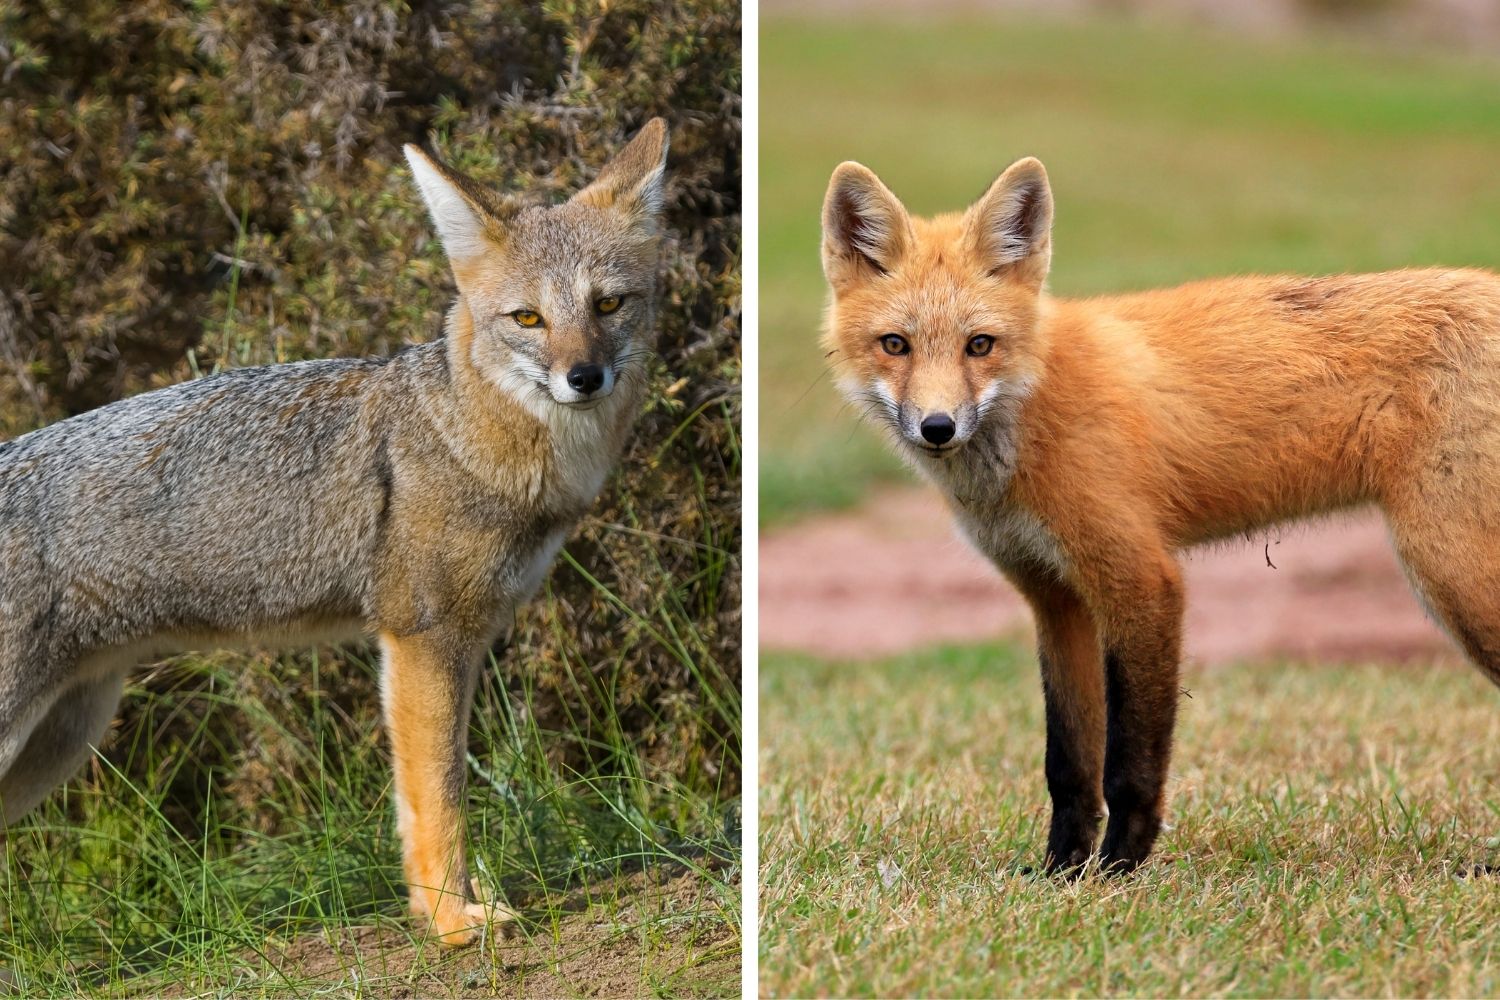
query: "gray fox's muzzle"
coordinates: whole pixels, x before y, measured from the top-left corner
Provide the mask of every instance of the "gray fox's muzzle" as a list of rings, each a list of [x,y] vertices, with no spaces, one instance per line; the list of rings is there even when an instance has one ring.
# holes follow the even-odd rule
[[[549,374],[548,388],[555,401],[561,404],[581,408],[590,408],[610,395],[615,385],[615,372],[611,366],[592,361],[584,361],[562,370],[555,369]]]

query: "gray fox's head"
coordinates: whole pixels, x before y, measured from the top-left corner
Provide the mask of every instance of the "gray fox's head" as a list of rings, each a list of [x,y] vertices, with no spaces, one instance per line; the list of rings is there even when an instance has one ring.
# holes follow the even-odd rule
[[[483,376],[534,410],[555,404],[578,410],[595,408],[612,393],[618,381],[639,369],[652,323],[668,135],[663,119],[650,120],[592,183],[564,203],[553,206],[521,205],[478,183],[407,144],[405,154],[436,227],[473,325],[471,360]]]

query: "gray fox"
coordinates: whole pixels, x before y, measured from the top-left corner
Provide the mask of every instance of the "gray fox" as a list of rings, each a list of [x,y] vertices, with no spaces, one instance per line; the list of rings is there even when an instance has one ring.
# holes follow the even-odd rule
[[[481,903],[466,871],[462,809],[468,715],[480,661],[504,634],[616,463],[642,401],[654,328],[667,129],[655,118],[583,189],[563,204],[547,207],[514,203],[408,145],[406,154],[459,288],[441,339],[382,358],[315,361],[225,372],[121,401],[0,444],[0,829],[15,822],[84,762],[116,711],[128,669],[140,661],[198,647],[299,644],[371,634],[382,648],[382,702],[393,747],[397,815],[412,909],[446,945],[465,944],[513,916],[500,905]]]

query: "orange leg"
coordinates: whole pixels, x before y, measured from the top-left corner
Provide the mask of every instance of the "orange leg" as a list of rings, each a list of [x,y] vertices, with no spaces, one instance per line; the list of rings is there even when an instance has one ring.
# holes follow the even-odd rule
[[[1094,618],[1072,590],[1044,574],[1011,576],[1033,607],[1038,636],[1038,651],[1046,708],[1046,777],[1053,808],[1046,854],[1047,871],[1054,873],[1076,873],[1092,854],[1104,813],[1103,784],[1106,732],[1105,671]]]
[[[1180,572],[1171,556],[1144,543],[1112,564],[1101,561],[1086,574],[1092,609],[1099,622],[1103,649],[1107,733],[1104,758],[1104,797],[1110,811],[1100,852],[1105,871],[1130,872],[1148,857],[1161,827],[1178,698],[1181,624],[1184,602]]]
[[[464,795],[467,727],[480,656],[474,649],[447,636],[430,634],[401,638],[382,633],[384,708],[393,751],[397,815],[412,910],[446,946],[459,946],[476,941],[488,926],[497,927],[515,916],[501,906],[476,901],[465,859]]]

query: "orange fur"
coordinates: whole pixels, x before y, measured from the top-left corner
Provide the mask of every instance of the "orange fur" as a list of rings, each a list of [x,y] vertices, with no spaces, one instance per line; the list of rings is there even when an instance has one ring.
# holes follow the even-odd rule
[[[899,451],[944,492],[961,528],[1029,598],[1038,620],[1049,720],[1048,773],[1055,806],[1048,861],[1054,869],[1073,869],[1090,854],[1101,794],[1110,807],[1102,854],[1107,867],[1129,870],[1148,854],[1160,821],[1174,715],[1183,595],[1175,554],[1184,547],[1289,519],[1373,503],[1385,512],[1396,547],[1423,599],[1479,666],[1500,682],[1500,677],[1500,341],[1500,276],[1477,270],[1421,270],[1335,277],[1240,277],[1142,294],[1075,301],[1051,299],[1043,288],[1051,257],[1051,191],[1040,163],[1025,159],[1010,168],[965,214],[915,219],[867,168],[845,163],[835,173],[824,208],[824,268],[832,289],[825,340],[838,381],[890,433]],[[935,416],[953,422],[953,440],[935,444],[926,427]],[[994,341],[981,357],[966,352],[981,333]],[[894,332],[909,349],[891,354],[882,338]]]
[[[466,649],[467,641],[447,645],[442,637],[426,635],[403,639],[387,633],[380,637],[386,662],[382,680],[387,723],[392,745],[399,833],[404,843],[404,865],[413,913],[428,920],[432,933],[446,946],[469,944],[489,926],[497,927],[515,917],[501,906],[476,901],[465,860],[463,810],[463,779],[468,717],[479,659],[469,652],[470,668],[461,674],[452,668],[455,651]]]

